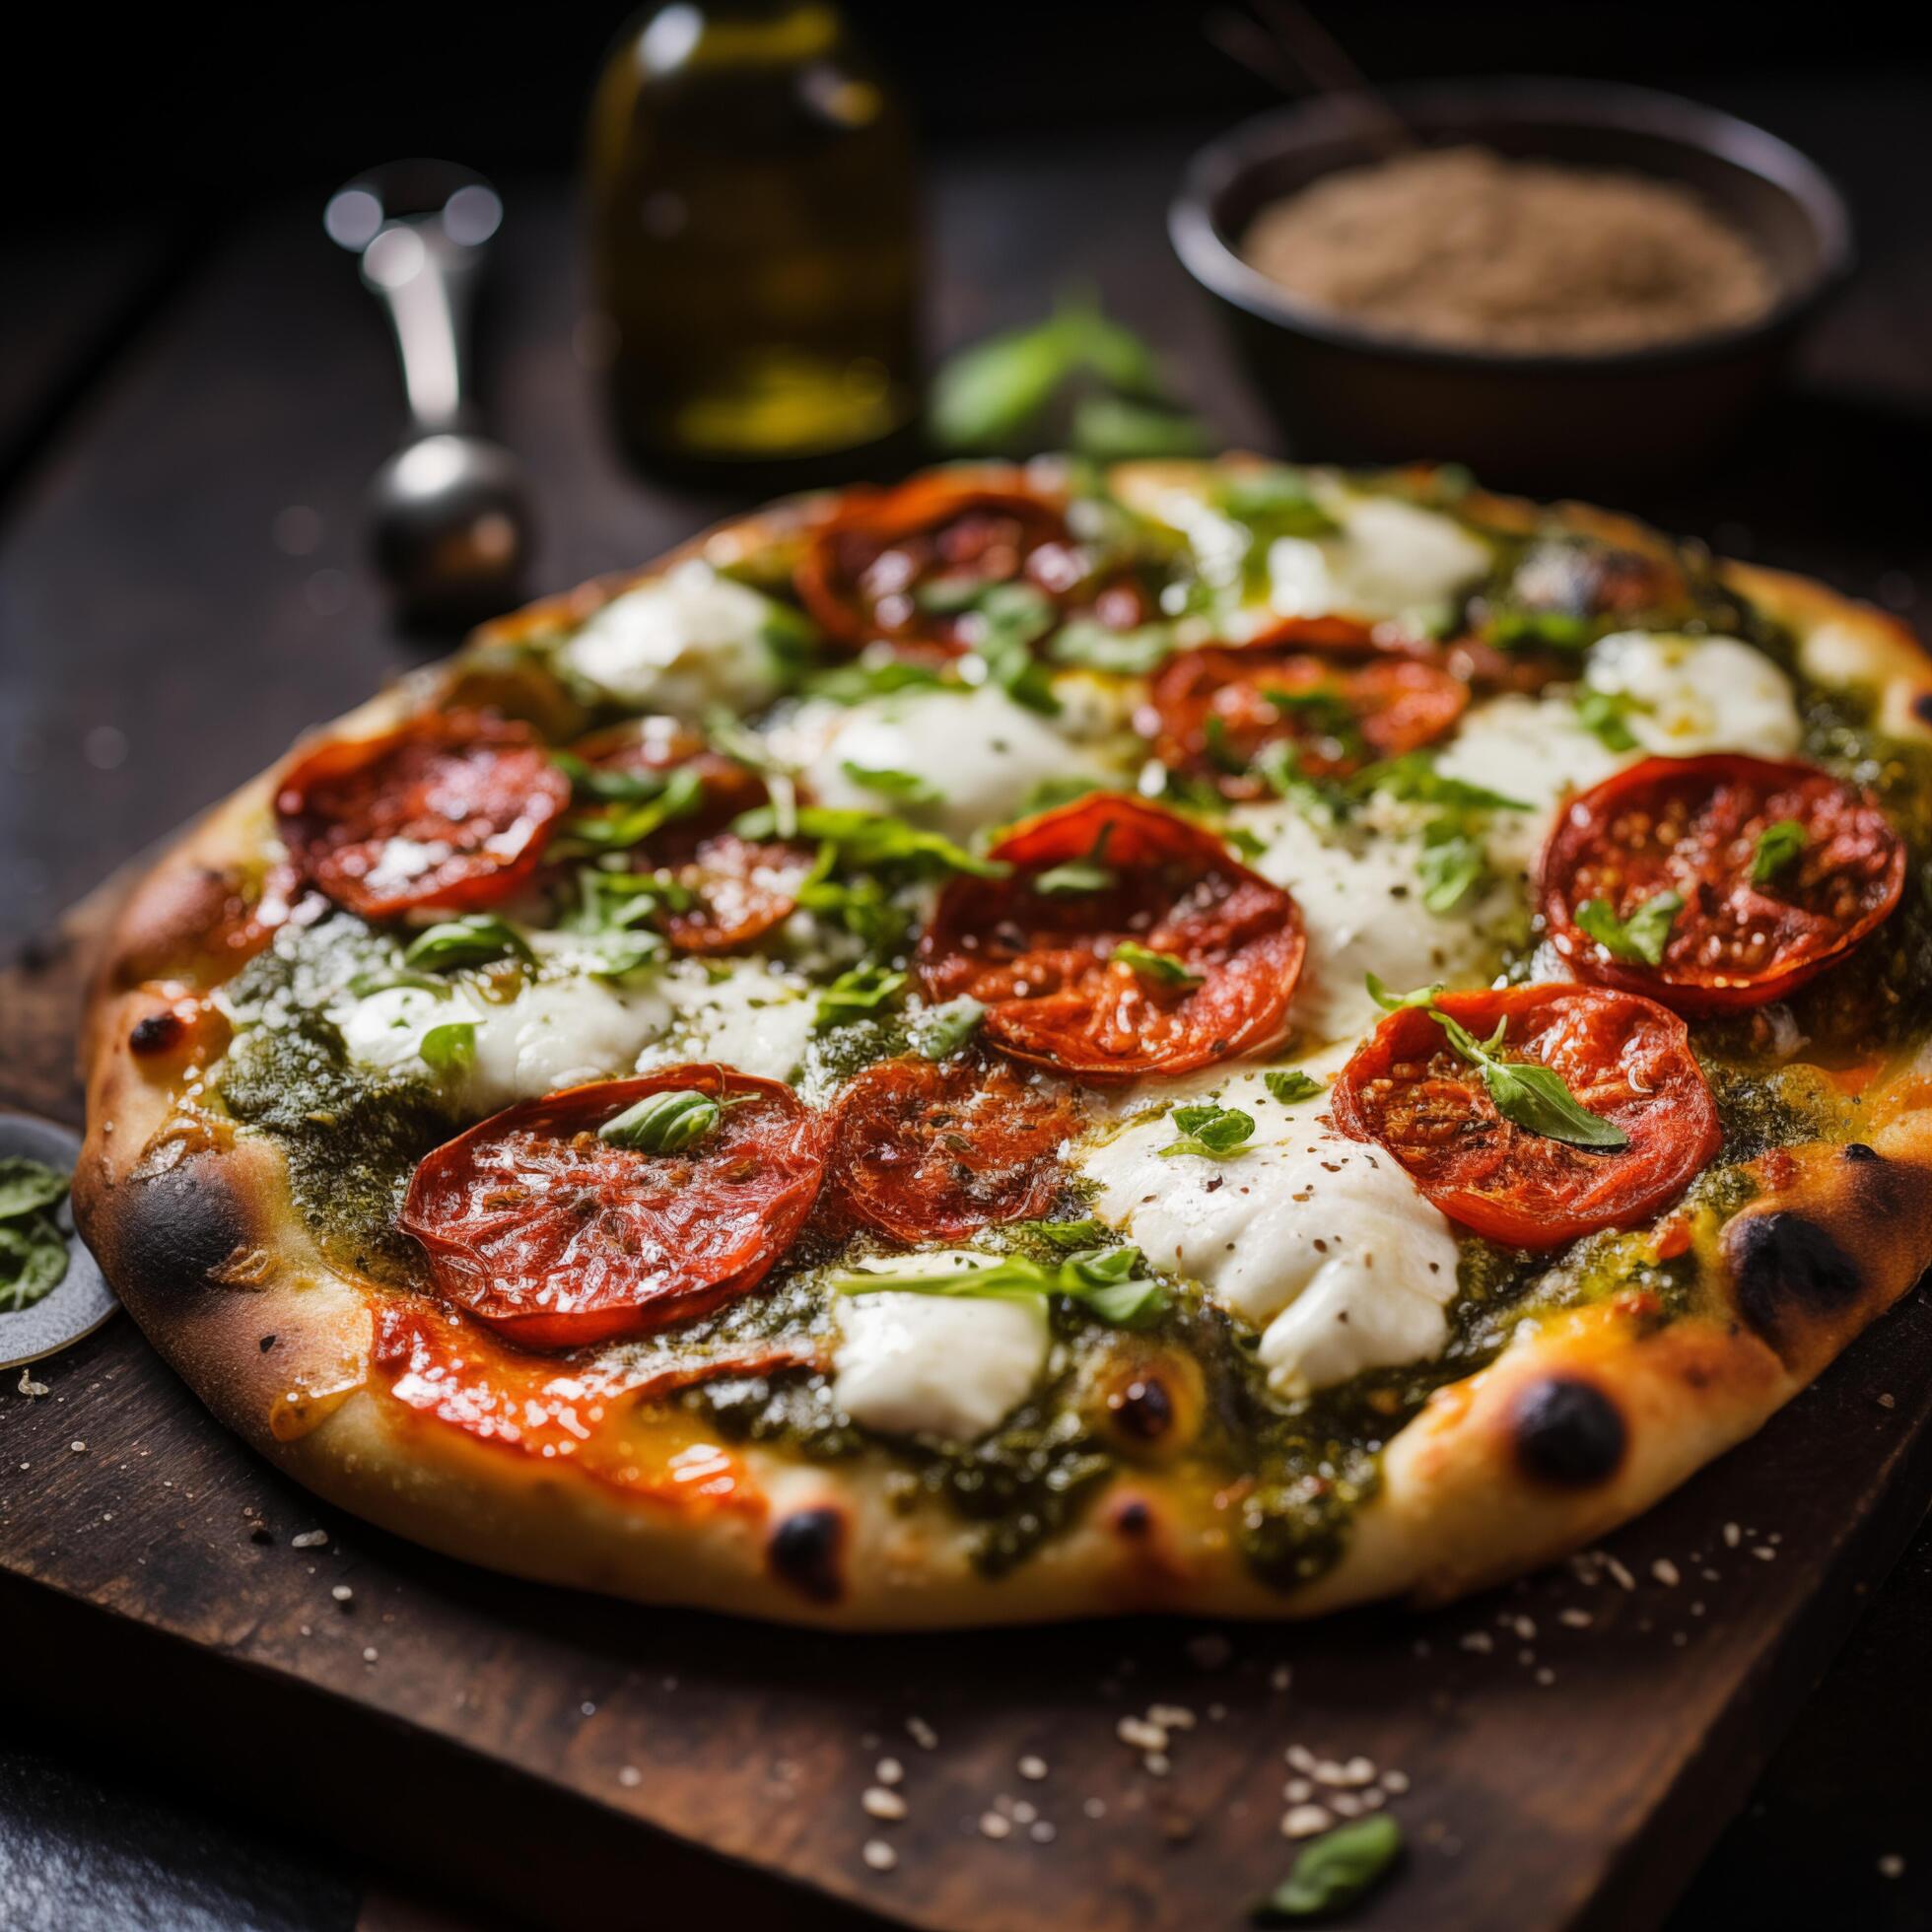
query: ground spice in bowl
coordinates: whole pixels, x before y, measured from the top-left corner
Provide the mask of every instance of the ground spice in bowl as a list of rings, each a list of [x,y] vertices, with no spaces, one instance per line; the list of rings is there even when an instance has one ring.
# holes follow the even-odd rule
[[[1771,310],[1779,292],[1772,270],[1749,242],[1688,187],[1662,178],[1501,156],[1479,146],[1418,151],[1335,172],[1257,212],[1240,248],[1249,264],[1302,302],[1386,336],[1445,347],[1505,354],[1593,355],[1678,342],[1749,324]]]

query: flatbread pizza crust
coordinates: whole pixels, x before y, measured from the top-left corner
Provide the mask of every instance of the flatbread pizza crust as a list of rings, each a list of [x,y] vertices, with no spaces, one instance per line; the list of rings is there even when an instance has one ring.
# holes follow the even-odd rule
[[[390,1399],[372,1372],[374,1288],[327,1261],[296,1206],[279,1149],[195,1102],[196,1074],[226,1044],[190,992],[208,981],[222,922],[258,883],[273,789],[265,775],[211,811],[138,888],[114,930],[84,1021],[90,1127],[73,1193],[80,1227],[147,1337],[223,1422],[299,1483],[381,1527],[496,1570],[638,1599],[850,1629],[966,1625],[1139,1612],[1290,1619],[1394,1595],[1436,1602],[1519,1572],[1601,1538],[1756,1429],[1912,1285],[1932,1254],[1932,1044],[1865,1089],[1866,1140],[1789,1149],[1700,1261],[1694,1312],[1666,1322],[1645,1294],[1623,1294],[1525,1328],[1486,1368],[1439,1389],[1386,1447],[1378,1491],[1361,1506],[1340,1559],[1314,1580],[1283,1591],[1253,1576],[1217,1519],[1154,1462],[1122,1466],[1076,1521],[998,1579],[975,1566],[968,1527],[932,1499],[908,1511],[882,1455],[817,1465],[749,1443],[705,1442],[688,1415],[643,1445],[647,1482],[630,1485],[446,1427]],[[1932,669],[1903,626],[1806,579],[1727,563],[1722,578],[1795,634],[1822,676],[1877,686],[1893,732],[1932,735]],[[825,515],[825,500],[805,500],[724,524],[645,572],[605,580],[484,628],[478,644],[508,644],[582,616],[688,555],[727,563]],[[327,736],[374,734],[451,695],[450,672],[433,667],[325,728]],[[1554,510],[1564,527],[1631,544],[1650,540],[1641,526],[1582,505]],[[1527,527],[1549,510],[1485,497],[1485,519]],[[1138,464],[1115,480],[1124,496],[1158,470]],[[679,1481],[711,1449],[709,1481]]]

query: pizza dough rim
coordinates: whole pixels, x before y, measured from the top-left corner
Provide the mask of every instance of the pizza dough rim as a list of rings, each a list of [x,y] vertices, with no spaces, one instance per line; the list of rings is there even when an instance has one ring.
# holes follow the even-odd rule
[[[290,1200],[281,1156],[266,1138],[190,1132],[150,1145],[174,1115],[172,1083],[151,1078],[128,1048],[129,1029],[170,1002],[160,970],[199,941],[224,896],[223,869],[250,851],[270,799],[271,772],[246,785],[188,833],[137,889],[111,933],[83,1024],[89,1129],[73,1191],[80,1227],[149,1340],[220,1419],[287,1474],[336,1505],[447,1553],[545,1582],[789,1622],[866,1629],[965,1626],[1145,1612],[1266,1619],[1301,1618],[1391,1595],[1441,1602],[1585,1546],[1643,1510],[1760,1425],[1911,1286],[1932,1254],[1932,1041],[1868,1090],[1876,1125],[1860,1152],[1822,1143],[1793,1150],[1792,1177],[1731,1219],[1698,1314],[1659,1326],[1639,1295],[1568,1312],[1519,1336],[1489,1366],[1436,1394],[1388,1445],[1379,1493],[1360,1508],[1341,1559],[1313,1583],[1280,1592],[1249,1574],[1231,1538],[1185,1516],[1158,1468],[1124,1465],[1079,1520],[998,1580],[973,1567],[968,1528],[933,1502],[903,1515],[891,1503],[883,1458],[815,1467],[758,1449],[732,1449],[749,1480],[744,1507],[638,1496],[440,1425],[364,1385],[371,1327],[365,1292],[321,1258]],[[1809,579],[1727,563],[1722,575],[1829,660],[1828,676],[1879,685],[1891,727],[1927,735],[1932,666],[1904,626]],[[786,503],[723,524],[640,571],[607,578],[485,627],[481,640],[508,643],[574,619],[689,555],[727,561],[826,515],[830,497]],[[1628,542],[1643,526],[1594,507],[1478,497],[1483,516],[1508,528],[1538,518]],[[432,667],[321,729],[376,732],[435,696]],[[1131,465],[1124,485],[1180,467]]]

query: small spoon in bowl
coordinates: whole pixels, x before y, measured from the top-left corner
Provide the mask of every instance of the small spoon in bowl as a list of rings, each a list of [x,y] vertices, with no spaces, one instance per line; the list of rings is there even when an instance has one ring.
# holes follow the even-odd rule
[[[386,309],[400,355],[410,421],[399,448],[375,475],[369,493],[371,538],[379,568],[408,614],[434,622],[454,622],[493,614],[515,603],[533,539],[529,493],[520,465],[505,448],[479,433],[477,412],[468,398],[468,315],[489,242],[501,222],[501,202],[487,182],[469,171],[439,162],[404,162],[357,177],[329,198],[323,224],[332,241],[360,257],[363,283]]]

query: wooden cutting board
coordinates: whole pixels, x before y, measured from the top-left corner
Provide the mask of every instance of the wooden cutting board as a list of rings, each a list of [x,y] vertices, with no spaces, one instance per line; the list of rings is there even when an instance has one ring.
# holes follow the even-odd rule
[[[1350,1923],[1485,1931],[1652,1925],[1667,1908],[1923,1511],[1932,1478],[1932,1304],[1913,1294],[1758,1436],[1611,1543],[1608,1555],[1420,1619],[1381,1610],[1299,1629],[1153,1621],[974,1635],[840,1638],[623,1606],[513,1582],[428,1554],[313,1503],[210,1420],[124,1318],[34,1372],[48,1394],[0,1390],[0,1689],[130,1755],[338,1838],[354,1858],[425,1877],[475,1904],[551,1924],[661,1925],[680,1906],[801,1926],[877,1922],[989,1931],[1233,1927],[1293,1860],[1279,1828],[1289,1747],[1401,1772],[1409,1786],[1390,1800],[1411,1847],[1399,1873]],[[0,979],[0,1100],[78,1123],[72,1041],[86,955],[117,896],[110,882]],[[1156,1703],[1183,1707],[1159,1775],[1116,1732]],[[861,1800],[883,1758],[902,1765],[903,1821],[869,1818]],[[868,1842],[892,1848],[891,1870],[867,1864]]]

